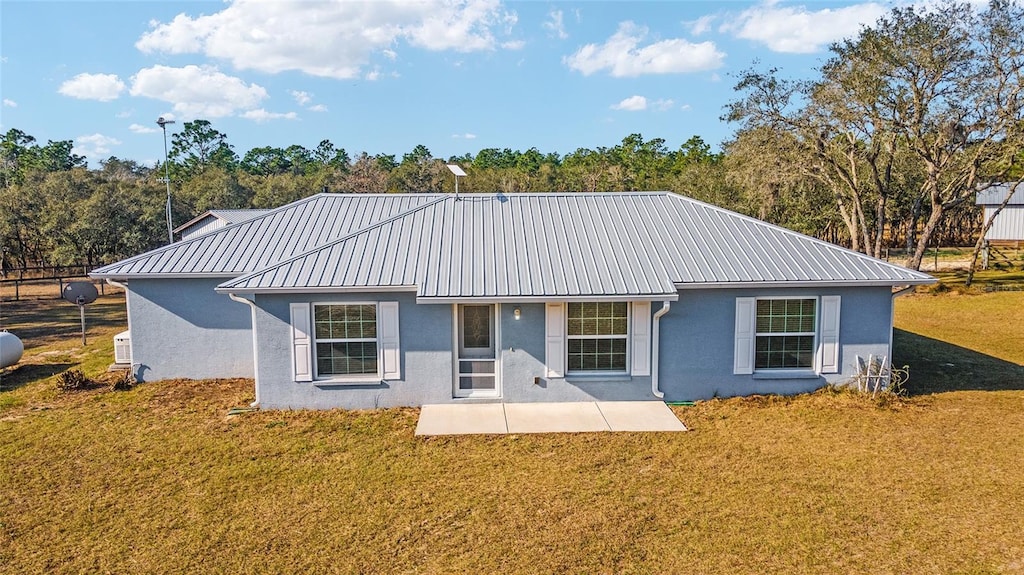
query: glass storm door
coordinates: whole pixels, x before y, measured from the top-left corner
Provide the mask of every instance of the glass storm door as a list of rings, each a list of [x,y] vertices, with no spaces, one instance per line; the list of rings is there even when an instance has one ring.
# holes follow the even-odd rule
[[[455,393],[455,397],[494,397],[498,396],[496,349],[495,305],[458,305],[457,309],[458,341],[458,354]]]

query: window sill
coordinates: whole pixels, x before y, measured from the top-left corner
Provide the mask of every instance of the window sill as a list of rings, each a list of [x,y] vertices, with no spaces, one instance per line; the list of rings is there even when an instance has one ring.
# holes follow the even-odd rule
[[[771,370],[769,371],[759,371],[752,374],[753,379],[775,380],[788,379],[817,379],[821,375],[811,370]]]
[[[379,377],[373,377],[371,378],[349,379],[317,379],[312,382],[314,386],[375,386],[384,384],[384,380]]]
[[[632,381],[632,375],[625,373],[571,373],[565,375],[563,379],[571,383],[626,382]]]

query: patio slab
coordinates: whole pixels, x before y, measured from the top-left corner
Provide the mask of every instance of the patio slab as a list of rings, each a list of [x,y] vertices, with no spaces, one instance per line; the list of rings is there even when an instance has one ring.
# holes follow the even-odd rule
[[[540,433],[618,431],[640,432],[687,431],[685,427],[664,403],[656,401],[620,401],[614,402],[509,403],[435,404],[422,406],[415,434],[423,436],[473,434]]]
[[[591,432],[612,430],[594,402],[565,402],[563,403],[513,403],[505,404],[505,413],[509,433]]]
[[[665,403],[654,401],[635,402],[627,401],[597,402],[597,405],[612,431],[636,431],[640,432],[657,431],[688,431],[685,426]]]
[[[494,434],[503,434],[508,433],[503,404],[472,404],[468,405],[450,404],[434,404],[422,406],[415,434],[420,435]]]

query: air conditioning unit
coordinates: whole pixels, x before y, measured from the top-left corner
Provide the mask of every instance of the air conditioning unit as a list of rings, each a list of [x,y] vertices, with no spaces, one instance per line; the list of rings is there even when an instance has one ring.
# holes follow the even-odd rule
[[[120,364],[131,365],[132,361],[131,355],[130,336],[130,331],[124,331],[114,336],[114,355],[116,364]]]

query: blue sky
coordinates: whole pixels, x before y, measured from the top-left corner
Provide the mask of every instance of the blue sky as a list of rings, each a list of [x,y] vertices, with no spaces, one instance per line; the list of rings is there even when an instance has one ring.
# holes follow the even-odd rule
[[[827,57],[827,45],[873,22],[893,5],[885,2],[504,2],[497,0],[424,0],[416,3],[279,1],[191,2],[67,2],[6,0],[0,4],[0,126],[21,129],[41,141],[73,139],[92,167],[111,155],[147,163],[163,158],[163,144],[155,121],[160,115],[175,119],[168,132],[178,131],[185,120],[209,119],[241,156],[252,147],[302,145],[313,149],[324,138],[349,151],[400,155],[423,143],[439,158],[492,147],[567,153],[582,147],[613,146],[631,132],[665,139],[671,149],[697,134],[716,148],[735,128],[718,120],[733,93],[734,76],[758,59],[763,67],[779,67],[787,76],[810,77]]]

